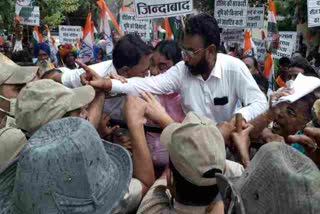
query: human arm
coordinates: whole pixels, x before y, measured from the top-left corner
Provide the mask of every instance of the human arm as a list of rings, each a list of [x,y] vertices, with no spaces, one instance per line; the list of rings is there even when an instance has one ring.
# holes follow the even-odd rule
[[[143,187],[142,191],[142,195],[144,195],[154,182],[155,178],[153,164],[149,150],[147,144],[145,136],[144,127],[145,119],[144,117],[146,109],[146,104],[141,98],[131,96],[127,96],[123,111],[129,129],[131,141],[131,145],[133,157],[133,177],[137,179],[142,183]]]
[[[262,93],[248,69],[244,63],[239,60],[237,64],[238,67],[232,75],[232,81],[235,85],[236,94],[241,102],[244,106],[244,107],[240,109],[237,113],[241,113],[247,122],[253,119],[262,114],[266,111],[268,106],[266,96]]]
[[[108,126],[108,124],[111,118],[110,115],[104,114],[103,113],[97,130],[101,138],[105,138],[104,137],[112,135],[119,127],[118,125],[111,127]]]
[[[102,116],[103,109],[105,97],[105,94],[102,92],[96,92],[96,95],[93,101],[90,103],[88,109],[87,107],[88,115],[88,119],[91,124],[97,129],[99,127]]]
[[[227,146],[231,146],[231,135],[233,131],[234,133],[236,126],[235,128],[235,124],[233,122],[229,122],[223,121],[225,122],[222,122],[218,124],[217,123],[217,127],[222,135],[224,139],[225,145]]]
[[[72,88],[74,88],[82,86],[81,75],[85,74],[85,69],[84,71],[83,66],[84,64],[78,61],[76,61],[79,65],[82,68],[71,70],[67,68],[59,68],[57,69],[62,71],[61,79],[61,83],[67,87]],[[89,66],[93,71],[101,77],[105,77],[106,76],[110,73],[115,71],[115,70],[110,59],[109,61],[107,61],[96,64]]]
[[[97,129],[98,129],[102,117],[103,107],[104,107],[105,93],[101,91],[96,91],[96,94],[94,99],[89,105],[87,109],[88,115],[88,119],[91,124]],[[79,64],[83,69],[84,71],[88,72],[92,72],[92,69],[90,68],[86,65],[82,63],[79,63]]]
[[[152,121],[157,124],[162,128],[164,129],[165,128],[169,125],[175,122],[168,114],[166,111],[158,101],[151,93],[147,92],[146,93],[142,93],[140,94],[143,99],[147,102],[146,116]]]
[[[113,93],[131,94],[136,95],[143,92],[150,92],[154,94],[165,94],[179,91],[181,85],[185,70],[185,66],[183,61],[172,67],[166,72],[157,76],[142,78],[137,77],[128,79],[128,83],[123,84],[120,80],[107,80],[89,81],[89,84],[94,87],[103,89],[107,91],[111,91]]]
[[[247,128],[237,132],[233,132],[231,135],[232,139],[232,142],[240,156],[241,160],[242,163],[245,168],[249,166],[250,162],[249,150],[250,146],[250,140],[249,135],[252,130],[253,130],[253,126],[249,124],[248,123]]]
[[[306,155],[312,159],[317,166],[320,166],[320,145],[319,147],[320,141],[320,128],[313,128],[309,127],[304,129],[304,134],[302,135],[292,135],[288,137],[288,142],[291,143],[298,143],[302,145],[305,149],[306,151]]]

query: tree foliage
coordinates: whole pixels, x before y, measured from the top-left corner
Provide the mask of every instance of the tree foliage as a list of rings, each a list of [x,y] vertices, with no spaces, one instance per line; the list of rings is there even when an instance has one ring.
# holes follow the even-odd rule
[[[13,21],[15,14],[15,1],[11,0],[0,0],[0,14],[2,22],[2,24],[3,28],[9,31],[9,32],[12,31],[13,27]]]
[[[41,24],[46,24],[52,28],[56,27],[60,24],[64,22],[69,13],[71,13],[77,11],[81,5],[88,2],[89,1],[83,0],[37,0],[37,5],[40,6]]]

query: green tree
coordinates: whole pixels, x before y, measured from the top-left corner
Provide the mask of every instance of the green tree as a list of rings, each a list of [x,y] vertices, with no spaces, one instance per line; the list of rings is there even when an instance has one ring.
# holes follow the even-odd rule
[[[87,2],[89,1],[83,0],[37,0],[37,5],[40,6],[41,24],[46,24],[51,27],[54,28],[56,27],[65,21],[67,15],[70,13],[77,11],[82,4]]]
[[[12,32],[13,26],[13,22],[15,14],[15,1],[11,0],[1,0],[0,3],[0,14],[2,21],[2,27],[0,24],[0,31],[1,29],[2,28],[7,30],[10,32]]]

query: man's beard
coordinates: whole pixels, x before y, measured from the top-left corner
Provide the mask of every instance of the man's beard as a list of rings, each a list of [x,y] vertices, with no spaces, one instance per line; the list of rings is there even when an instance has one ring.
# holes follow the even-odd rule
[[[201,75],[208,72],[210,68],[209,69],[209,65],[206,60],[204,56],[197,65],[190,65],[190,64],[186,62],[185,64],[188,68],[191,74],[195,76],[200,75]]]
[[[43,72],[50,70],[51,60],[49,59],[47,60],[40,60],[38,63],[39,69]]]

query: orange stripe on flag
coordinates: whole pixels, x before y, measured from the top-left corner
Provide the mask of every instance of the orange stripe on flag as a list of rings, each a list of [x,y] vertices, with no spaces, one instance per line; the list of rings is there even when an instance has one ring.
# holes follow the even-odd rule
[[[273,0],[269,0],[269,10],[270,12],[271,10],[276,18],[276,8],[274,3]]]
[[[266,58],[264,65],[264,75],[266,78],[270,77],[271,71],[272,71],[273,61],[272,57],[270,53],[267,53]]]
[[[243,56],[245,56],[248,51],[252,50],[251,39],[250,33],[249,31],[245,31],[244,36],[244,43]]]
[[[39,31],[38,26],[34,26],[34,32],[36,33],[37,37],[38,38],[34,38],[38,41],[37,42],[41,43],[39,42],[43,42],[43,38],[41,33]]]
[[[87,17],[86,19],[83,35],[83,39],[86,38],[86,37],[89,33],[90,35],[92,31],[91,19],[92,15],[91,12],[89,12]]]

